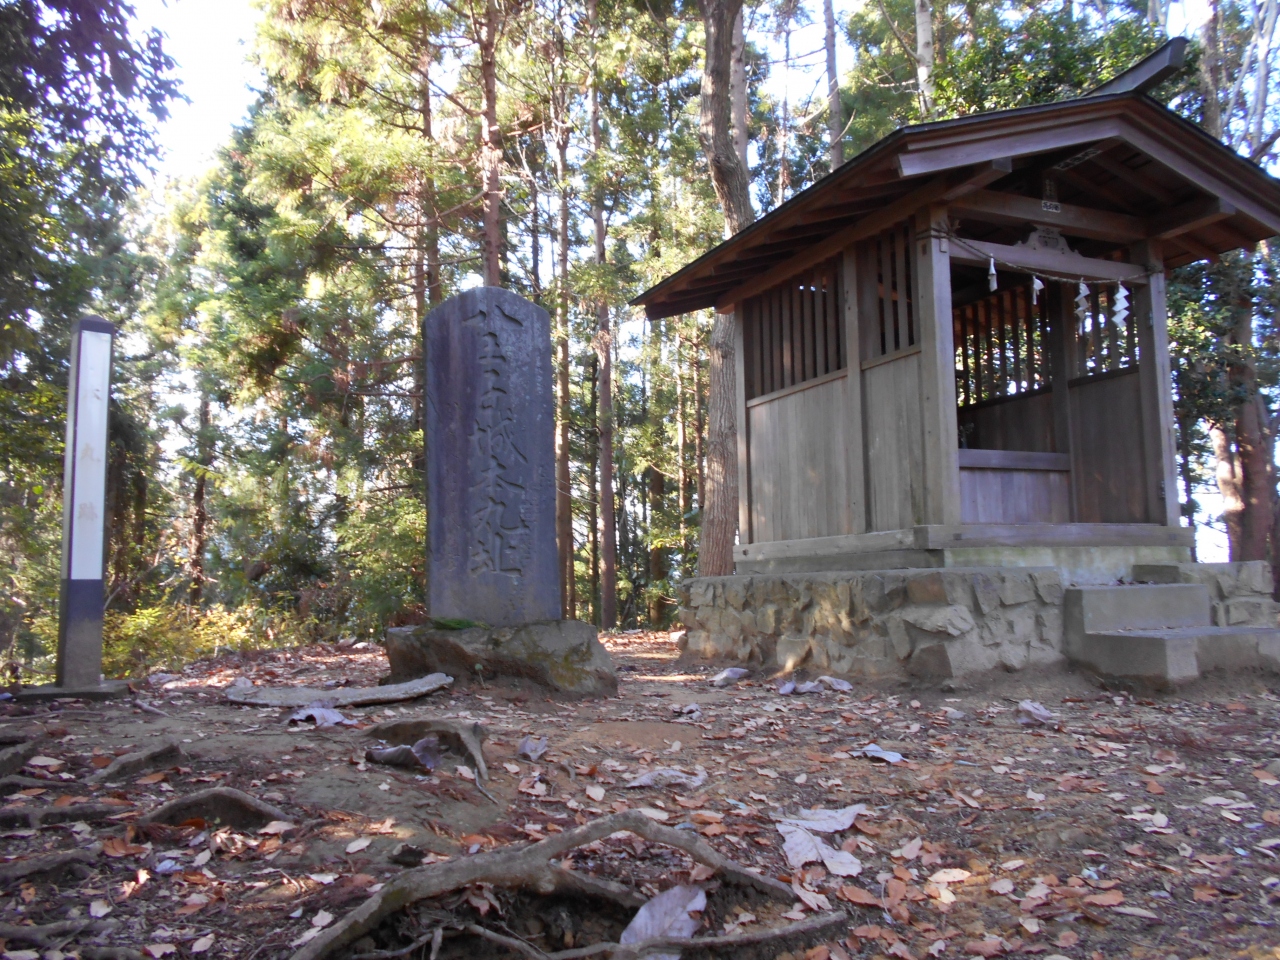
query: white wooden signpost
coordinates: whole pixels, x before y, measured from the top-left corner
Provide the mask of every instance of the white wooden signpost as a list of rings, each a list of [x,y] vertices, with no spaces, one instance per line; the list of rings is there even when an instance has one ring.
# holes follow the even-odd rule
[[[104,594],[104,561],[108,419],[114,326],[100,317],[90,316],[77,321],[72,334],[63,493],[63,526],[58,647],[55,685],[22,690],[21,698],[74,697],[99,698],[124,694],[128,690],[123,682],[105,682],[102,675]]]

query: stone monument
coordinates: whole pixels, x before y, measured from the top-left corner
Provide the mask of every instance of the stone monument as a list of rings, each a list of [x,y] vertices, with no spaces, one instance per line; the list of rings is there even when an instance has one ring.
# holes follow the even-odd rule
[[[440,304],[426,319],[425,352],[429,607],[432,623],[388,630],[386,640],[392,683],[443,671],[462,680],[519,677],[567,694],[586,695],[616,691],[614,668],[592,625],[562,619],[555,521],[554,405],[549,315],[536,305],[503,288],[483,287],[465,291]]]
[[[430,571],[431,613],[433,617],[480,621],[500,628],[536,621],[561,619],[559,574],[556,556],[555,413],[551,384],[551,321],[544,309],[500,287],[478,287],[445,301],[427,317],[427,517],[431,539]]]

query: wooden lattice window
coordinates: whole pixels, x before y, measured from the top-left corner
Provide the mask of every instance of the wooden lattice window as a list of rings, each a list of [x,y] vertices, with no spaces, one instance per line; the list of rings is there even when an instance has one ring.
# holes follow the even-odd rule
[[[1051,378],[1046,297],[1042,291],[1037,304],[1029,281],[1025,286],[996,291],[981,299],[953,310],[957,363],[957,392],[960,405],[965,406],[1036,391],[1048,386]]]
[[[840,258],[834,258],[803,274],[744,302],[742,306],[745,388],[749,400],[845,369],[846,364],[846,345],[840,306]]]
[[[861,322],[863,363],[915,347],[919,341],[918,320],[913,300],[913,271],[914,231],[907,222],[887,230],[868,242],[863,263],[868,276],[875,276],[874,302],[863,301],[871,322]]]

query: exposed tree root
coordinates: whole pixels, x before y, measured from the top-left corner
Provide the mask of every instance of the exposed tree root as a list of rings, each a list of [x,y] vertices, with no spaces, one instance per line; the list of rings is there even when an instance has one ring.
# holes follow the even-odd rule
[[[367,737],[384,741],[393,745],[410,745],[429,735],[435,734],[444,748],[469,758],[480,780],[488,780],[489,774],[483,751],[483,743],[489,734],[481,724],[450,720],[428,719],[405,719],[380,722],[364,732]]]
[[[0,924],[0,939],[31,944],[46,950],[59,950],[76,937],[83,933],[98,933],[113,929],[119,925],[111,921],[85,920],[73,920],[34,926]],[[85,960],[146,960],[142,953],[131,948],[121,947],[107,947],[77,946],[74,951]]]
[[[117,757],[106,767],[86,777],[84,782],[91,783],[123,779],[155,768],[174,766],[181,762],[186,756],[180,744],[175,740],[168,740],[147,749]]]
[[[239,790],[228,787],[214,787],[176,798],[162,805],[139,819],[138,824],[158,823],[176,825],[193,818],[200,818],[212,824],[225,824],[240,829],[257,829],[275,820],[287,820],[289,815],[277,808]]]
[[[43,806],[26,809],[18,808],[0,812],[0,828],[23,827],[34,829],[53,824],[80,821],[92,822],[105,820],[121,813],[121,806],[102,803],[86,803],[63,806]]]
[[[754,889],[779,902],[789,903],[795,898],[789,886],[754,873],[720,854],[697,835],[658,824],[641,814],[633,811],[606,817],[526,847],[502,850],[416,868],[401,875],[292,956],[292,960],[319,960],[375,930],[387,917],[411,904],[480,883],[527,890],[547,897],[559,893],[602,898],[632,910],[638,908],[645,899],[620,884],[589,877],[552,862],[574,849],[625,830],[649,841],[680,849],[733,884]],[[502,944],[539,960],[571,960],[590,957],[637,958],[666,946],[703,947],[731,951],[734,947],[813,934],[844,921],[845,915],[838,911],[773,930],[731,936],[620,945],[612,943],[548,954],[521,940]],[[488,930],[479,933],[466,924],[445,922],[443,926],[491,939],[503,936]],[[380,951],[367,957],[394,957],[394,952]]]
[[[0,888],[5,887],[11,883],[37,874],[52,873],[71,867],[75,869],[85,869],[85,865],[93,863],[97,858],[100,846],[93,849],[80,849],[27,858],[0,865]]]

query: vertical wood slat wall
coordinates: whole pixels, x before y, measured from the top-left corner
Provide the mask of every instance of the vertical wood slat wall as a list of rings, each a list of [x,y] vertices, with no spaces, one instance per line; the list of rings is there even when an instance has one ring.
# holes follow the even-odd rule
[[[803,274],[743,303],[745,398],[751,400],[844,369],[847,363],[847,352],[840,313],[840,258],[834,258]]]

